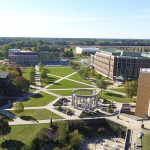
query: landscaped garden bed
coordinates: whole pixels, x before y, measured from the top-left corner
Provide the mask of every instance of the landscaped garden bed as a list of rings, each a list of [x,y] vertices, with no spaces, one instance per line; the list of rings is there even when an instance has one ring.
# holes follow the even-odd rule
[[[52,105],[57,106],[66,106],[69,101],[70,103],[70,100],[66,99],[68,98],[63,97],[61,98],[54,104]]]
[[[105,114],[98,111],[98,110],[96,111],[83,111],[80,115],[79,117],[81,118],[85,118],[96,117],[102,117],[107,116]]]
[[[60,106],[57,106],[56,109],[57,110],[67,115],[73,115],[74,113],[74,111],[68,108]]]

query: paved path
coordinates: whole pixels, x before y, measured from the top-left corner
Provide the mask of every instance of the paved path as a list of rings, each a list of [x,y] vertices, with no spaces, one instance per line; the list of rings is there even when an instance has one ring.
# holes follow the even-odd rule
[[[40,74],[39,70],[39,66],[37,65],[35,65],[35,83],[37,87],[41,87]]]

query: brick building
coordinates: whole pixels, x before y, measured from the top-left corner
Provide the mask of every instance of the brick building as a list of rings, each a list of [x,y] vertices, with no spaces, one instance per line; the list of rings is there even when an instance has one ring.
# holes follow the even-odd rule
[[[140,73],[138,81],[137,99],[135,113],[135,115],[143,118],[150,117],[150,69],[140,69]]]
[[[28,66],[29,65],[34,65],[38,63],[38,53],[29,51],[21,51],[17,52],[15,51],[10,54],[12,55],[9,55],[10,62],[16,64]]]
[[[137,52],[124,52],[119,50],[109,49],[111,50],[104,51],[100,51],[95,53],[95,55],[91,55],[91,64],[95,69],[96,70],[108,77],[115,80],[115,79],[120,80],[134,80],[138,79],[139,75],[139,72],[140,68],[150,68],[150,58],[141,56],[141,53]]]

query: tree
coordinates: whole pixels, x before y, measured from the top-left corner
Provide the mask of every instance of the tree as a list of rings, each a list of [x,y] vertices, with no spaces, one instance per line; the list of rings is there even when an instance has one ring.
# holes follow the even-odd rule
[[[53,126],[52,118],[51,117],[50,124],[50,128],[54,127]]]
[[[35,80],[35,69],[32,65],[32,67],[30,67],[29,76],[30,76],[30,80],[33,84]]]
[[[11,79],[14,79],[19,76],[18,72],[14,70],[11,70],[9,71]]]
[[[96,78],[99,80],[103,79],[102,78],[102,75],[101,74],[97,74]]]
[[[56,135],[57,135],[56,138],[59,142],[59,144],[65,144],[67,139],[68,133],[69,133],[68,124],[65,122],[61,122],[57,124],[58,126],[58,127]]]
[[[102,77],[101,79],[97,81],[97,87],[101,89],[101,95],[103,91],[103,89],[106,89],[108,85],[108,81],[107,83]]]
[[[137,95],[137,81],[127,81],[124,86],[125,91],[126,95],[130,100],[131,102],[132,97]]]
[[[24,111],[24,107],[22,103],[21,102],[17,102],[13,104],[13,108],[16,113],[18,113],[19,117],[20,115],[20,113]]]
[[[23,92],[27,93],[29,89],[30,85],[30,82],[28,80],[21,76],[19,76],[15,78],[15,82],[16,82],[18,86],[22,91]]]
[[[45,80],[47,77],[47,70],[44,68],[43,68],[40,74],[40,78],[43,80]]]
[[[78,132],[78,130],[75,130],[74,132],[70,134],[70,144],[73,148],[78,149],[79,148],[81,143],[83,140],[83,135]]]
[[[7,121],[0,119],[0,134],[1,138],[5,139],[4,138],[4,136],[10,133],[11,132],[11,128],[8,123]]]

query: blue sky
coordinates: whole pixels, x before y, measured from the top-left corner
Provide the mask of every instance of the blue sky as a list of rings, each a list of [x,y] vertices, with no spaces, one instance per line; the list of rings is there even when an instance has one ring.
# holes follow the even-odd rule
[[[88,38],[131,38],[150,39],[150,0],[0,0],[0,36],[23,37],[55,37]]]

